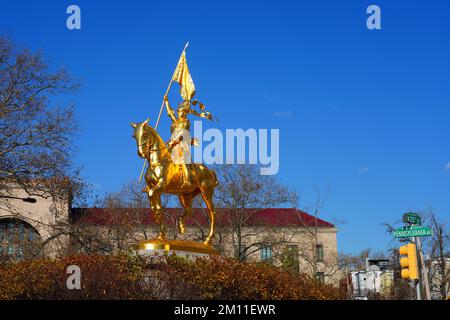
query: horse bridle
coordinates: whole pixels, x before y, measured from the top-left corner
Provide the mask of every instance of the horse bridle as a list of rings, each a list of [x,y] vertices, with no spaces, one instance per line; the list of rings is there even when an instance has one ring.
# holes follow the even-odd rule
[[[166,149],[167,149],[167,146],[163,146],[165,147],[159,149],[155,149],[149,148],[148,153],[151,154],[152,152],[159,151]],[[144,139],[144,142],[140,144],[138,144],[138,147],[142,147],[146,144],[148,144],[148,139]]]

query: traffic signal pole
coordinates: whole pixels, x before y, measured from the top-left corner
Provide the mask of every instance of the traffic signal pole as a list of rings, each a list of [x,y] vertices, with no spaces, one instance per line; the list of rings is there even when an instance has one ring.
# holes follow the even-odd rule
[[[420,270],[422,269],[420,265],[420,263],[419,262],[417,266],[419,270],[418,275],[418,280],[414,280],[414,283],[416,287],[417,300],[422,300],[422,288],[421,281],[422,277],[421,272]],[[416,246],[416,256],[418,252],[419,251],[417,245],[417,237],[412,237],[412,240],[413,242]]]
[[[420,237],[432,236],[432,231],[430,227],[424,226],[421,225],[421,218],[419,214],[411,212],[403,214],[403,222],[407,225],[393,231],[393,236],[396,238],[407,239],[409,243],[399,248],[399,254],[404,256],[400,259],[401,273],[401,278],[406,279],[413,280],[414,285],[416,286],[417,300],[421,300],[425,297],[426,300],[431,300],[430,286],[428,279],[428,274],[424,259]]]
[[[411,280],[415,287],[417,295],[417,300],[422,300],[421,278],[418,257],[417,259],[417,254],[416,237],[411,237],[412,242],[400,247],[399,250],[399,254],[404,256],[400,258],[401,274],[401,278]]]

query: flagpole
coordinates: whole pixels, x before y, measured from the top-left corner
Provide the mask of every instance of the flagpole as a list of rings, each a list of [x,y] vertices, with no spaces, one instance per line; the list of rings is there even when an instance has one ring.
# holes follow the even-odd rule
[[[165,99],[163,98],[159,113],[154,129],[157,130],[162,113],[162,111],[164,107]],[[147,159],[144,159],[143,167],[142,168],[139,179],[139,182],[141,182],[145,169],[147,163]],[[165,97],[167,96],[170,90],[171,86],[173,82],[173,74],[172,76],[167,89],[164,96]],[[180,56],[184,53],[187,48],[189,44],[189,42],[187,42]],[[174,74],[176,70],[176,68],[175,67]],[[178,63],[177,61],[177,65],[178,67]]]

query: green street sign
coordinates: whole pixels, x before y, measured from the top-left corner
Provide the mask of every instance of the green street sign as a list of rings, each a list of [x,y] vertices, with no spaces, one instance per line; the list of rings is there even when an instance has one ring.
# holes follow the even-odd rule
[[[405,213],[403,216],[403,222],[406,223],[417,225],[420,225],[421,223],[421,219],[420,215],[419,215],[415,213],[409,212],[411,213]]]
[[[422,226],[413,226],[409,227],[403,227],[396,230],[392,233],[395,238],[412,237],[420,237],[431,236],[432,230],[431,232],[431,228]]]

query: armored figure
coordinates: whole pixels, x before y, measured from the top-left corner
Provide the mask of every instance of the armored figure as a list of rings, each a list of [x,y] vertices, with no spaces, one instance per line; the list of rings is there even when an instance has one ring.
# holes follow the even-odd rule
[[[210,120],[213,119],[211,114],[204,110],[204,106],[200,103],[200,107],[203,112],[200,113],[191,107],[190,101],[185,100],[179,104],[176,112],[177,116],[176,117],[175,112],[170,105],[167,96],[165,96],[164,100],[168,116],[172,120],[172,124],[170,128],[171,132],[171,140],[167,143],[172,156],[173,160],[181,165],[184,175],[183,184],[188,183],[191,178],[190,176],[191,172],[188,168],[188,166],[191,162],[190,145],[198,145],[196,139],[190,137],[190,122],[187,116],[190,114]],[[195,105],[198,103],[195,99],[192,104]]]
[[[200,195],[208,208],[210,228],[201,248],[202,252],[212,252],[211,245],[214,237],[215,219],[215,211],[213,201],[213,194],[218,182],[215,172],[202,164],[191,163],[190,146],[196,144],[195,139],[191,139],[190,130],[189,114],[212,120],[212,115],[206,111],[204,105],[193,99],[195,88],[187,66],[185,52],[183,52],[163,100],[155,129],[148,124],[149,119],[143,122],[130,124],[134,130],[133,136],[136,140],[138,156],[146,160],[143,169],[148,161],[148,167],[145,173],[146,186],[144,190],[148,195],[151,207],[155,220],[160,226],[158,239],[152,242],[152,245],[168,244],[165,235],[164,211],[161,200],[162,193],[177,195],[184,210],[178,221],[178,229],[180,233],[185,233],[185,224],[184,219],[192,213],[192,202],[195,197]],[[156,131],[164,104],[169,117],[172,121],[171,130],[171,138],[169,142],[165,143]],[[167,98],[172,82],[178,82],[180,86],[180,93],[183,100],[175,112],[171,107]],[[191,108],[191,104],[195,107],[198,103],[201,113]]]

